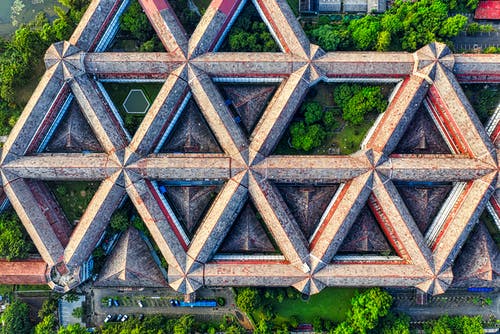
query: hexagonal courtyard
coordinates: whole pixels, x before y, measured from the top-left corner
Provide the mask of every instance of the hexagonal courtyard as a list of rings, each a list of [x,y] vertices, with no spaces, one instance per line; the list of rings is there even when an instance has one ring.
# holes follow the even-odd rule
[[[247,1],[213,0],[194,32],[188,37],[166,0],[139,1],[167,52],[106,52],[116,33],[119,18],[129,1],[94,0],[70,40],[52,45],[44,57],[47,71],[3,148],[1,169],[3,189],[47,265],[47,278],[53,289],[69,290],[89,278],[97,262],[95,248],[102,248],[108,259],[101,262],[99,285],[169,286],[186,294],[205,286],[292,286],[309,295],[328,286],[367,286],[414,287],[435,295],[452,286],[498,286],[499,250],[486,226],[499,228],[500,207],[494,194],[497,188],[499,111],[483,127],[461,88],[462,83],[500,83],[499,55],[454,54],[443,44],[433,43],[414,53],[348,52],[327,53],[309,42],[285,0],[252,1],[282,52],[218,52],[229,29]],[[390,84],[386,111],[374,117],[350,155],[339,155],[334,148],[307,155],[276,152],[292,122],[301,121],[300,106],[317,83],[341,83]],[[132,130],[109,92],[110,84],[125,83],[130,87],[152,82],[162,86],[152,93],[132,87],[122,105],[132,114],[147,111]],[[76,209],[63,203],[68,190],[89,200]],[[131,219],[130,227],[121,235],[112,229],[121,213]]]

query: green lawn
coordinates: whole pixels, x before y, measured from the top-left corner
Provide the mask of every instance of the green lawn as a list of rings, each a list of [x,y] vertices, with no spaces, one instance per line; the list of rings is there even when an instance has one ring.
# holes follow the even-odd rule
[[[135,133],[145,115],[146,114],[128,114],[123,107],[123,103],[128,95],[131,89],[142,89],[151,105],[164,84],[160,83],[103,83],[103,85],[121,116],[127,129],[132,136]]]
[[[281,304],[274,300],[272,303],[273,310],[277,316],[274,320],[275,325],[280,325],[294,315],[302,323],[311,323],[316,316],[326,320],[330,320],[337,323],[345,320],[347,311],[351,308],[350,302],[357,289],[349,288],[326,288],[318,294],[310,296],[309,300],[305,301],[300,298],[296,299],[286,299]],[[257,311],[253,313],[254,320],[258,321],[262,316],[262,311]]]
[[[71,225],[76,220],[80,220],[80,219],[99,186],[99,182],[89,182],[83,181],[65,182],[54,181],[46,183],[51,190]]]

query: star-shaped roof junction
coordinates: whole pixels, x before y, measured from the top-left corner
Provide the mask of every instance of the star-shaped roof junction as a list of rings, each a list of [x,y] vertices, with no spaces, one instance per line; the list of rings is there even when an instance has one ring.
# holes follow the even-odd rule
[[[94,0],[70,40],[52,45],[45,56],[46,73],[4,146],[1,169],[5,192],[50,269],[52,283],[55,288],[68,289],[80,284],[78,273],[98,242],[112,214],[128,195],[141,216],[168,264],[169,285],[187,294],[203,286],[293,286],[307,294],[317,293],[326,286],[380,286],[415,287],[433,294],[444,292],[453,280],[452,264],[495,188],[498,169],[496,151],[461,89],[459,82],[500,82],[500,55],[453,55],[445,44],[433,43],[414,53],[348,52],[326,53],[309,41],[286,2],[281,0],[252,0],[281,49],[278,53],[238,53],[216,52],[247,0],[213,0],[193,34],[189,38],[166,0],[139,0],[167,53],[127,53],[105,52],[117,29],[120,16],[128,4],[127,0]],[[349,156],[279,156],[272,153],[309,89],[320,81],[398,82],[387,110],[376,122],[358,152]],[[133,137],[129,135],[100,85],[102,80],[165,80],[162,88]],[[214,82],[279,82],[279,86],[250,136],[240,127]],[[190,238],[162,192],[159,181],[192,183],[217,182],[224,184]],[[101,185],[74,231],[63,229],[64,218],[50,214],[51,196],[33,180],[101,180]],[[192,96],[222,149],[222,153],[159,153]],[[65,109],[76,100],[102,148],[102,153],[42,153]],[[271,236],[281,254],[215,254],[242,211],[247,210],[249,203],[254,206],[265,226],[256,234]],[[333,185],[318,223],[305,232],[278,187],[285,185]],[[393,255],[359,256],[340,252],[343,243],[361,212],[371,212],[381,232],[394,251]],[[425,196],[437,196],[444,191],[444,204],[423,229],[419,218],[412,214],[411,204],[402,200],[401,187],[413,182],[444,184],[445,190],[426,190]],[[412,152],[409,142],[416,137],[420,149],[434,145],[431,137],[410,133],[418,122],[444,138],[442,151]],[[253,222],[249,220],[237,229],[247,234]],[[259,243],[251,240],[245,247],[250,248]],[[498,116],[490,127],[498,126]]]

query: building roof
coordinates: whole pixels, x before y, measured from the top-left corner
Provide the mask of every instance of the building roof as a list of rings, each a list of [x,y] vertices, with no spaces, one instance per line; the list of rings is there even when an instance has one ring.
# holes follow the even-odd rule
[[[498,0],[481,0],[478,5],[475,11],[474,18],[474,19],[485,20],[500,20],[500,1]]]
[[[117,28],[116,17],[123,13],[125,1],[94,0],[69,42],[56,43],[47,50],[45,74],[5,144],[1,158],[1,173],[5,192],[49,268],[60,268],[57,284],[68,290],[78,281],[78,273],[100,239],[112,215],[128,194],[169,266],[168,281],[173,288],[189,294],[203,285],[248,285],[293,286],[305,293],[316,293],[327,286],[382,286],[415,287],[432,294],[443,293],[452,282],[454,261],[487,202],[491,212],[498,218],[498,196],[491,197],[497,186],[500,110],[496,113],[485,131],[460,87],[461,82],[500,82],[500,55],[454,55],[444,44],[432,43],[414,53],[346,52],[326,53],[310,43],[285,0],[254,1],[264,21],[282,50],[278,53],[233,53],[215,52],[246,0],[213,0],[192,36],[187,36],[166,0],[140,0],[167,53],[104,53]],[[278,156],[272,154],[310,88],[322,80],[330,82],[353,82],[398,83],[386,111],[376,121],[357,153],[347,156]],[[136,133],[131,138],[100,85],[100,80],[166,80]],[[96,180],[102,183],[73,233],[63,233],[64,217],[46,213],[54,204],[47,193],[36,188],[39,180]],[[40,152],[46,143],[69,130],[60,116],[74,98],[99,144],[99,152]],[[218,82],[279,85],[265,104],[261,119],[244,118],[252,127],[237,122],[234,111],[218,88]],[[132,229],[123,236],[104,269],[101,279],[141,286],[140,264],[136,259],[146,253],[144,246],[136,250]],[[175,198],[163,195],[162,183],[187,187],[222,184],[205,211],[178,204],[182,192]],[[434,216],[424,223],[412,216],[429,205],[429,200],[421,199],[418,208],[406,206],[402,196],[433,196],[427,191],[420,191],[419,184],[453,184]],[[369,222],[361,226],[359,217],[369,205]],[[288,186],[311,188],[318,193],[297,193]],[[250,200],[259,214],[253,217],[246,208]],[[188,201],[196,202],[196,192],[186,191]],[[246,210],[244,222],[235,226],[242,210]],[[400,183],[405,181],[410,190],[399,192]],[[326,192],[319,190],[325,185],[333,188]],[[190,214],[200,215],[194,224]],[[376,239],[369,234],[378,227]],[[277,252],[269,253],[271,243]],[[228,240],[228,233],[238,233]]]
[[[47,282],[46,276],[47,264],[41,259],[31,259],[29,260],[8,261],[0,260],[0,284],[46,284]]]
[[[150,250],[138,231],[134,228],[130,228],[122,234],[113,250],[106,260],[100,273],[95,285],[101,287],[163,287],[167,286],[166,280],[152,256]]]

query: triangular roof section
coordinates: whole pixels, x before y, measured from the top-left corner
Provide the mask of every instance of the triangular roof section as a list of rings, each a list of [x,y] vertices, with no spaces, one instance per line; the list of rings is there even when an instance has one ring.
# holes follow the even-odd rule
[[[470,235],[467,241],[455,261],[453,268],[454,279],[452,285],[455,287],[470,287],[493,286],[500,281],[500,250],[493,240],[483,222],[480,221]]]
[[[416,181],[414,182],[401,182],[395,183],[395,186],[423,236],[425,235],[444,204],[453,188],[452,182],[420,182]]]
[[[192,184],[182,183],[176,184],[159,182],[159,189],[175,213],[176,218],[180,221],[187,234],[191,236],[195,233],[201,221],[215,199],[221,188],[221,183],[215,183],[210,184],[202,183],[196,183]]]
[[[295,218],[302,232],[308,241],[312,238],[320,223],[324,213],[327,209],[339,188],[339,184],[278,184],[276,185],[283,199],[291,213]]]
[[[241,82],[235,83],[228,79],[226,81],[218,79],[216,83],[225,101],[232,113],[236,121],[249,138],[252,133],[277,89],[279,83],[273,82],[254,82]]]
[[[260,216],[251,201],[247,201],[242,210],[218,249],[215,256],[219,261],[222,257],[217,257],[217,254],[238,254],[242,255],[247,254],[251,255],[262,254],[279,254],[279,250],[276,248],[275,243],[261,220]]]
[[[71,97],[71,101],[67,107],[67,110],[61,110],[62,115],[58,116],[52,125],[48,135],[41,144],[37,151],[52,153],[61,153],[104,152],[102,147],[76,101]],[[58,118],[62,116],[62,120]]]
[[[106,287],[167,287],[167,282],[151,254],[151,250],[141,236],[139,231],[134,228],[130,228],[121,235],[115,247],[106,260],[100,273],[98,279],[94,284],[95,286]]]
[[[222,153],[221,147],[207,123],[196,102],[192,97],[187,102],[183,108],[179,110],[180,115],[173,126],[169,133],[164,134],[163,144],[158,149],[158,153]]]
[[[384,256],[396,255],[396,252],[390,243],[382,228],[384,222],[376,210],[374,205],[370,206],[365,204],[358,217],[347,234],[338,250],[337,254],[348,254],[358,256],[361,258],[365,255],[373,255]],[[373,200],[369,201],[373,203]]]
[[[441,126],[437,124],[436,115],[433,115],[429,105],[425,103],[415,114],[409,126],[394,151],[394,154],[452,154],[453,145],[445,136],[446,133],[442,130]]]

